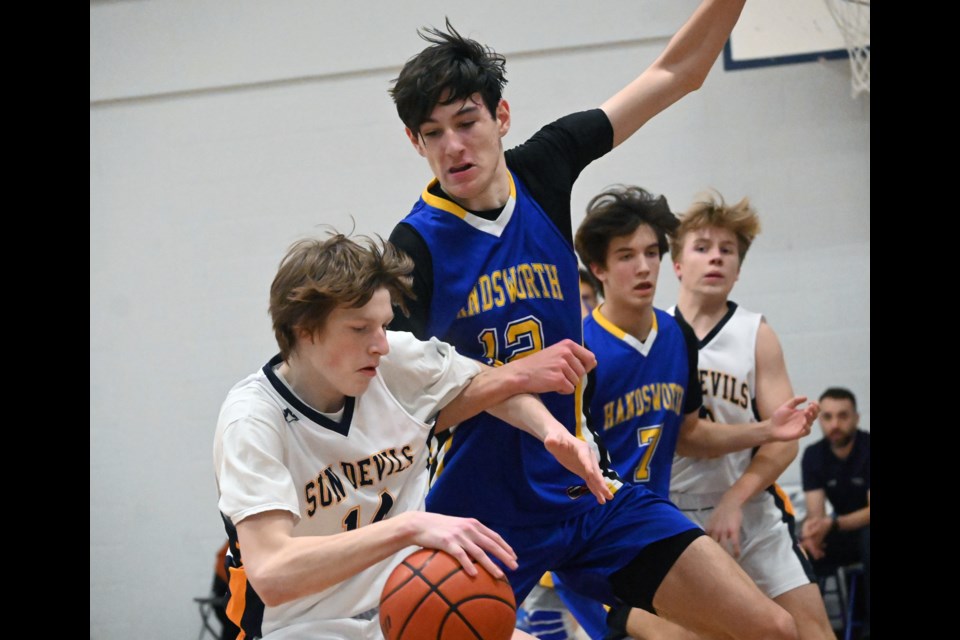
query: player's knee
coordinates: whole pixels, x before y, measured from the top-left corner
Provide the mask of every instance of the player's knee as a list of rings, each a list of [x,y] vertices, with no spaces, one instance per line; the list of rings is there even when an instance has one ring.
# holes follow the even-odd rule
[[[758,626],[750,636],[751,640],[799,640],[799,633],[796,624],[792,616],[786,611],[778,607],[769,615],[765,615],[761,616],[761,621]]]

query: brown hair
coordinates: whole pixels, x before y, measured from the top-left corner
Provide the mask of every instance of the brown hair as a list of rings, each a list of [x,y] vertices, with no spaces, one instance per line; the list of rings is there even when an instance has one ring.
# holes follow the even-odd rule
[[[680,225],[670,239],[670,251],[674,262],[680,261],[685,236],[689,233],[707,227],[715,227],[728,230],[734,234],[737,239],[739,259],[742,264],[746,254],[753,241],[760,231],[760,222],[756,211],[750,204],[749,199],[745,197],[732,206],[726,205],[721,195],[716,191],[711,189],[697,196],[696,200],[680,217]]]
[[[412,132],[416,134],[438,104],[445,105],[465,100],[478,92],[494,120],[505,83],[505,58],[489,47],[462,36],[455,30],[447,17],[445,32],[435,28],[418,29],[419,36],[431,44],[405,63],[389,92],[395,103],[399,117]]]
[[[340,306],[355,308],[364,306],[381,287],[390,291],[391,302],[407,314],[406,297],[413,298],[411,273],[413,269],[412,259],[393,245],[378,238],[379,244],[367,236],[358,236],[362,244],[332,230],[327,239],[305,238],[292,244],[281,261],[276,275],[271,286],[269,310],[281,355],[286,360],[295,346],[297,331],[303,330],[314,333],[322,330],[331,311]]]
[[[846,388],[840,387],[828,387],[820,396],[819,400],[822,404],[823,399],[827,398],[839,400],[849,400],[855,412],[857,409],[857,403],[853,392]]]
[[[613,239],[632,234],[640,225],[647,224],[656,235],[661,259],[668,248],[668,238],[678,226],[677,217],[671,212],[665,196],[657,196],[638,186],[628,185],[612,185],[592,198],[588,204],[585,217],[575,234],[575,249],[581,260],[589,268],[594,264],[606,266],[608,249]],[[592,278],[596,289],[603,294],[603,284]]]

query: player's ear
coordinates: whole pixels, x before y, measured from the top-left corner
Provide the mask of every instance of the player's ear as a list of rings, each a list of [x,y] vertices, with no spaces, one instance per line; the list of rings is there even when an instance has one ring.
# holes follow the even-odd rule
[[[604,281],[602,276],[605,276],[606,270],[604,266],[594,262],[591,262],[588,266],[589,270],[594,276],[598,280],[602,282]]]
[[[496,110],[496,117],[500,137],[504,137],[509,130],[511,121],[510,116],[509,104],[505,99],[501,99]]]
[[[409,127],[405,127],[405,132],[412,145],[414,146],[420,156],[425,157],[425,151],[422,144],[422,140],[418,132],[413,132]]]
[[[673,262],[673,266],[674,272],[678,280],[682,280],[682,267],[680,262],[681,261],[677,260]]]
[[[301,326],[295,326],[294,330],[298,343],[309,343],[313,344],[316,336],[316,334],[305,328]]]

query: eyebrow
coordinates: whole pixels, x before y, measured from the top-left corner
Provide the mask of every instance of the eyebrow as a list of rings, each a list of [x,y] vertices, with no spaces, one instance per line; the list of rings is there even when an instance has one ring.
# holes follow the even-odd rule
[[[736,240],[730,240],[726,239],[722,240],[717,240],[709,236],[703,235],[693,236],[691,241],[695,243],[700,242],[708,242],[720,245],[721,246],[729,245],[736,246],[737,242]]]
[[[480,106],[476,103],[471,101],[467,101],[456,113],[455,115],[460,115],[462,114],[479,110]]]
[[[634,251],[634,248],[628,245],[625,245],[618,248],[613,249],[613,253],[616,254],[626,252],[630,252]],[[639,248],[643,251],[649,250],[655,248],[659,249],[659,242],[653,242],[645,246]]]
[[[477,104],[467,100],[460,109],[457,110],[453,115],[454,117],[480,110],[480,108]],[[438,121],[432,117],[432,115],[426,118],[421,125],[427,123],[437,123]]]

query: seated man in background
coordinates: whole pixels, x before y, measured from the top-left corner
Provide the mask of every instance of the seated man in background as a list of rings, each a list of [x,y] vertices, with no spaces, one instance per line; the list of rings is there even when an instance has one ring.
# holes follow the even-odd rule
[[[816,574],[820,577],[833,575],[838,567],[863,562],[863,600],[864,622],[862,638],[869,638],[870,550],[870,432],[858,428],[859,418],[854,394],[846,388],[830,387],[820,397],[821,412],[819,418],[824,438],[805,449],[802,460],[802,480],[808,514],[803,524],[801,544],[810,556]],[[833,516],[827,516],[825,504],[828,499],[833,508]]]

